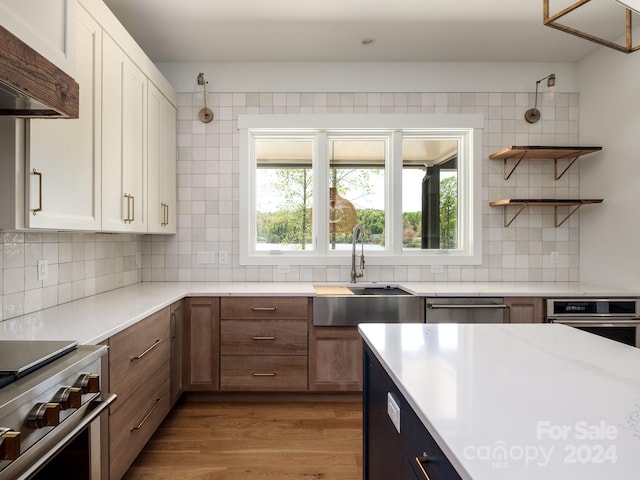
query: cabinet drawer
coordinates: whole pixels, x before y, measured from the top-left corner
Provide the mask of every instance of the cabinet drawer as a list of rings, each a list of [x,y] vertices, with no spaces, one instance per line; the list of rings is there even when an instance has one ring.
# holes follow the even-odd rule
[[[110,479],[117,479],[121,478],[166,416],[170,409],[169,361],[166,361],[160,368],[159,372],[137,388],[136,394],[124,403],[118,398],[115,403],[121,403],[121,408],[111,414],[109,419]]]
[[[222,391],[307,391],[307,356],[221,356],[221,372],[220,377]]]
[[[269,318],[286,319],[306,319],[308,314],[308,297],[268,297],[243,297],[221,298],[221,318],[226,319],[265,319]]]
[[[165,362],[169,360],[170,354],[170,348],[169,333],[170,329],[168,308],[160,311],[114,336],[109,341],[109,367],[110,377],[109,390],[118,396],[118,400],[114,405],[114,409],[118,409],[147,379],[157,374],[158,368]],[[169,371],[165,375],[169,378]]]
[[[227,319],[221,321],[221,355],[307,355],[307,320],[231,320]]]

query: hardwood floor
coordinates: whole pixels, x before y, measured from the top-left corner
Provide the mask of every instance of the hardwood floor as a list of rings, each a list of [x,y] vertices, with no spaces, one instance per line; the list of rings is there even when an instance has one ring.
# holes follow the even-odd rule
[[[362,403],[212,403],[185,402],[177,405],[170,413],[125,476],[125,480],[175,479],[196,480],[294,480],[311,479],[334,480],[362,480]]]

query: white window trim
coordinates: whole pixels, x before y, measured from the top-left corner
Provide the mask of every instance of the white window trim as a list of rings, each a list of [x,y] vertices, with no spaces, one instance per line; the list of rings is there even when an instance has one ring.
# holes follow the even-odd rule
[[[461,205],[459,228],[471,230],[460,233],[466,244],[458,251],[440,250],[421,251],[413,255],[406,250],[402,251],[402,242],[395,238],[390,242],[394,250],[378,254],[370,253],[366,255],[368,265],[476,265],[482,264],[482,139],[484,116],[477,114],[425,114],[331,115],[286,114],[282,115],[238,115],[238,126],[240,137],[240,210],[239,231],[240,265],[344,265],[351,252],[324,254],[319,254],[318,245],[328,236],[322,232],[315,240],[316,253],[302,252],[253,252],[250,243],[255,226],[251,209],[254,204],[254,192],[255,172],[250,140],[252,132],[272,132],[279,129],[287,129],[302,133],[306,130],[326,135],[322,130],[379,130],[392,133],[391,147],[397,157],[402,147],[400,140],[401,131],[439,130],[444,134],[454,132],[458,134],[465,131],[460,149],[469,150],[469,154],[461,155],[461,159],[466,163],[463,167],[465,174],[460,185]],[[394,192],[400,192],[402,165],[397,161],[389,171],[387,182],[393,182]],[[400,221],[401,201],[388,201],[393,209],[392,222]],[[319,151],[327,142],[319,142],[315,147],[318,158],[326,158],[327,151]],[[401,231],[396,224],[390,224],[388,235],[401,236]],[[320,170],[318,188],[327,187],[327,180]],[[314,214],[314,231],[321,232],[316,222],[324,221]],[[316,204],[322,195],[313,195],[314,211],[319,211]],[[474,220],[469,226],[469,218]],[[329,168],[325,165],[319,168]]]

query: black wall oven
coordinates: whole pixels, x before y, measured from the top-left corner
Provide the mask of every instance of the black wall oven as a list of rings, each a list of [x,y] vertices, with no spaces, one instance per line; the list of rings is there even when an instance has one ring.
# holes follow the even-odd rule
[[[0,381],[3,385],[0,389],[0,480],[65,479],[99,480],[105,477],[104,449],[101,444],[101,419],[116,396],[101,393],[101,358],[106,352],[106,346],[79,346],[74,342],[0,341]]]
[[[552,323],[560,323],[578,328],[582,330],[633,346],[640,347],[640,299],[626,298],[583,299],[548,299],[546,321]]]

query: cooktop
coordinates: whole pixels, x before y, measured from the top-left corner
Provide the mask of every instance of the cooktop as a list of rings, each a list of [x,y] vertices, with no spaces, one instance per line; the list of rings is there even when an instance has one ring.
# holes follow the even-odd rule
[[[0,340],[0,387],[5,385],[25,375],[75,349],[78,345],[78,341],[50,341],[28,340]]]

